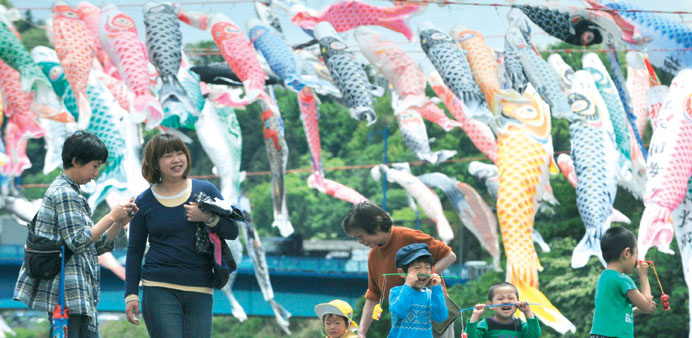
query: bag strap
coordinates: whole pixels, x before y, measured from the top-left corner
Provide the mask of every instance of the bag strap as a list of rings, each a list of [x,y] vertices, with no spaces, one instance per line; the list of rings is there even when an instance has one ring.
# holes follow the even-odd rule
[[[34,232],[36,220],[37,220],[38,212],[34,215],[34,216],[32,220],[27,225],[29,231],[33,233]]]
[[[65,308],[65,301],[64,297],[65,287],[64,283],[65,279],[65,246],[61,246],[61,266],[59,284],[59,305],[61,306],[61,310]]]

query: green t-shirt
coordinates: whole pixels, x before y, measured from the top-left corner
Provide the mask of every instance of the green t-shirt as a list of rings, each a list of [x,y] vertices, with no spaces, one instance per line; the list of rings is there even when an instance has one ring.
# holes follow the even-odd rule
[[[469,338],[536,338],[540,337],[542,333],[537,318],[535,317],[531,319],[527,319],[526,323],[515,317],[512,322],[505,324],[496,322],[492,318],[488,318],[475,322],[468,322],[465,331],[468,335]]]
[[[628,275],[612,270],[604,270],[598,280],[595,295],[595,310],[592,328],[590,333],[610,337],[627,338],[634,337],[633,331],[634,323],[633,317],[632,304],[626,295],[626,291],[638,289],[633,281]]]

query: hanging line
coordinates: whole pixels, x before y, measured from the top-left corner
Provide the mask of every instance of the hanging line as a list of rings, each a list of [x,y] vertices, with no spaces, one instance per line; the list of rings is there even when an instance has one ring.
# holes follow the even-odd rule
[[[188,5],[196,5],[219,4],[224,4],[247,3],[253,3],[259,1],[251,0],[223,0],[215,1],[194,1],[176,2],[175,4],[183,6]],[[13,7],[19,10],[25,11],[26,10],[43,10],[52,11],[53,7]],[[132,3],[128,4],[119,4],[115,5],[119,8],[122,7],[142,7],[145,5],[142,3]]]
[[[324,168],[324,171],[337,171],[346,170],[369,169],[380,164],[351,165],[335,167]],[[481,155],[482,156],[477,156],[455,159],[449,159],[441,162],[438,164],[447,163],[459,163],[483,160],[489,160],[487,156]],[[19,188],[47,188],[51,183],[38,183],[36,184],[20,184],[15,186]],[[312,168],[300,168],[296,169],[287,169],[286,174],[297,173],[312,173]],[[257,171],[255,172],[246,172],[246,176],[271,176],[271,171]],[[199,179],[208,179],[219,178],[218,175],[211,174],[205,175],[190,176],[190,178]],[[430,164],[426,161],[397,161],[393,163],[407,163],[410,165],[417,165]],[[555,151],[553,155],[564,154],[569,154],[571,150],[566,150],[562,151]]]
[[[646,263],[651,265],[657,280],[660,289],[662,294],[665,294],[663,290],[662,285],[660,281],[660,279],[655,268],[654,262],[652,261],[641,260],[638,262],[642,263]]]
[[[692,51],[692,47],[688,47],[686,48],[655,48],[651,49],[643,48],[638,49],[636,48],[610,48],[588,49],[581,48],[569,49],[542,49],[537,51],[544,53],[585,53],[592,52],[596,53],[619,52],[671,52],[675,51],[680,52],[688,52]],[[198,55],[202,56],[207,55],[222,55],[218,49],[204,48],[196,49],[198,48],[185,48],[184,53],[191,55]],[[402,50],[407,53],[425,53],[421,50]],[[352,49],[351,52],[359,52],[360,50],[356,49]]]
[[[661,296],[660,297],[662,303],[663,311],[667,311],[671,310],[669,302],[669,297],[663,290],[661,282],[656,270],[655,265],[653,261],[649,261],[641,260],[639,262],[641,263],[645,263],[650,264],[653,270],[660,288],[661,292]]]
[[[510,8],[529,4],[486,3],[470,2],[464,2],[464,0],[452,1],[447,0],[443,1],[417,0],[405,0],[409,3],[419,3],[422,5],[427,5],[433,2],[440,5],[458,5],[484,7],[508,7]],[[674,11],[656,10],[634,9],[623,9],[601,8],[585,7],[580,9],[595,11],[610,12],[652,13],[665,14],[692,14],[692,11]],[[247,3],[259,2],[252,0],[221,0],[215,1],[190,1],[178,2],[177,4],[182,6],[189,5],[224,4]],[[52,10],[52,7],[14,7],[20,10]],[[137,3],[132,3],[128,4],[119,4],[118,7],[143,7],[145,4]],[[546,6],[542,5],[529,5],[535,7]],[[376,1],[391,2],[388,0],[378,0]]]
[[[440,5],[457,5],[468,6],[491,7],[507,7],[512,8],[521,6],[544,7],[553,8],[544,5],[524,4],[487,3],[467,2],[464,0],[453,1],[447,0],[443,1],[425,0],[406,0],[406,2],[411,4],[415,3],[419,3],[423,5],[427,5],[433,3]],[[670,14],[692,14],[692,11],[676,11],[656,10],[634,9],[617,9],[609,8],[579,7],[581,9],[595,11],[618,13],[618,12],[623,13],[629,12],[634,13],[647,13]],[[376,1],[389,2],[391,0],[378,0]],[[573,8],[577,6],[569,6]],[[559,9],[561,7],[555,7]]]

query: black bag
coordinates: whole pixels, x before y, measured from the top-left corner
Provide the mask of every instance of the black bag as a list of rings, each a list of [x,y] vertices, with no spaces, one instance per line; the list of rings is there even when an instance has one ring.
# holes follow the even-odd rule
[[[224,239],[220,238],[215,234],[212,235],[219,241],[209,239],[211,235],[203,223],[197,223],[195,231],[195,252],[198,254],[207,254],[211,256],[213,265],[212,272],[212,284],[215,289],[220,289],[224,287],[229,279],[230,273],[236,270],[237,265],[227,244]],[[199,192],[193,197],[202,211],[212,213],[233,223],[237,226],[236,221],[244,221],[244,217],[242,211],[232,206],[226,201],[210,197],[205,192]],[[221,261],[218,261],[214,256],[215,246],[220,245]]]
[[[215,234],[212,235],[217,237],[215,242],[211,240],[212,233],[208,232],[205,225],[202,223],[197,223],[195,231],[195,252],[196,254],[210,257],[212,264],[212,288],[219,289],[223,288],[229,279],[230,273],[236,269],[236,263],[226,242]],[[215,247],[218,243],[220,247],[221,257],[221,261],[217,261],[214,255]]]
[[[235,261],[229,248],[225,240],[221,239],[220,242],[221,246],[221,250],[223,261],[226,265],[224,266],[215,263],[214,261],[212,272],[212,286],[216,289],[220,289],[224,287],[227,283],[230,277],[230,273],[236,270],[237,266]]]
[[[65,263],[72,257],[73,253],[64,243],[64,241],[55,241],[35,234],[34,231],[37,213],[27,226],[28,230],[24,253],[24,263],[25,269],[28,275],[36,279],[51,280],[61,272],[61,247],[65,246]]]
[[[204,223],[197,223],[195,230],[195,253],[199,255],[212,254],[212,245],[209,239],[209,235],[206,230]]]
[[[453,325],[454,321],[461,316],[460,307],[446,294],[444,294],[444,297],[448,311],[448,316],[443,322],[438,322],[432,321],[433,333],[433,337],[439,337],[443,335],[451,325]]]

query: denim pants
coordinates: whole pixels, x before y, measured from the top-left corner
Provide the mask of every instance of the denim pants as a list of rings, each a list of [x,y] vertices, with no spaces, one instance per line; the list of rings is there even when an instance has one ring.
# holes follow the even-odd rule
[[[153,338],[211,338],[213,296],[208,294],[157,287],[144,286],[142,298],[142,314],[149,336]]]
[[[85,315],[69,314],[68,323],[68,334],[66,338],[99,338],[100,336],[97,328],[96,332],[89,330],[88,325],[89,317]],[[52,312],[48,312],[49,322],[48,324],[52,324]],[[49,337],[53,337],[53,329],[52,325],[50,325]]]

